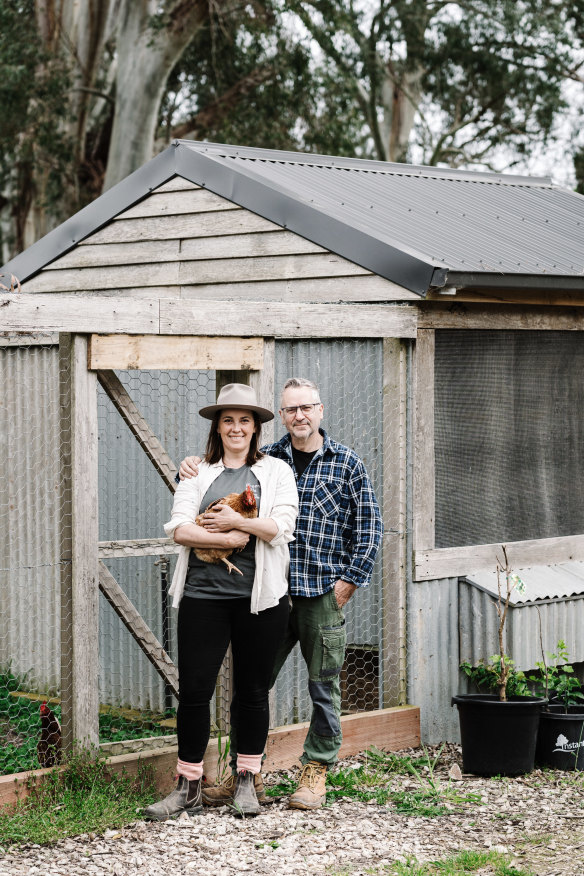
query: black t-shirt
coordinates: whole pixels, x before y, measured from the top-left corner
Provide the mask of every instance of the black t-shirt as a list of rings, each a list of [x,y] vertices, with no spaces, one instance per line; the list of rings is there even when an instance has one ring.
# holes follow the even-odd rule
[[[318,450],[307,452],[298,450],[291,446],[293,460],[298,476],[298,480],[299,480],[315,455]]]

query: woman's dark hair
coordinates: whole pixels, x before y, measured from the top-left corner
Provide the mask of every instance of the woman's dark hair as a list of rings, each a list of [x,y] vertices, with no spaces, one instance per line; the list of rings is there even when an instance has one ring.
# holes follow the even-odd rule
[[[214,415],[211,424],[206,447],[205,456],[205,461],[210,464],[214,464],[222,460],[223,452],[223,446],[222,441],[217,431],[220,417],[223,411],[219,410]],[[249,467],[265,456],[259,449],[261,432],[261,422],[259,416],[256,412],[250,411],[254,419],[254,432],[252,436],[248,453],[246,459],[246,463]]]

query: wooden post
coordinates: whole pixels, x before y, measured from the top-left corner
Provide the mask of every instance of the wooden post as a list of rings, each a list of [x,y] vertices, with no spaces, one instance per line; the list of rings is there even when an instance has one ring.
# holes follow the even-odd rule
[[[61,465],[61,688],[63,745],[66,751],[88,749],[98,745],[99,737],[98,717],[99,703],[98,680],[99,655],[98,636],[98,564],[97,405],[97,375],[87,370],[87,340],[85,336],[61,334],[59,343],[60,365]]]
[[[434,369],[435,335],[434,330],[419,330],[415,348],[414,387],[414,519],[414,552],[435,548],[435,470],[434,447]]]
[[[382,653],[381,672],[384,707],[403,705],[406,700],[406,527],[407,442],[407,369],[406,350],[403,342],[397,339],[385,339],[383,346],[383,509],[384,532],[382,554],[383,577],[382,582]]]

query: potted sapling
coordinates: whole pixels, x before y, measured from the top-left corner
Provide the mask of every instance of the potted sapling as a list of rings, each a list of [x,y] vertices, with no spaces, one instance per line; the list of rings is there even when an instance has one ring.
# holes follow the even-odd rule
[[[529,681],[535,685],[535,690],[550,700],[542,709],[538,734],[535,761],[537,765],[567,771],[584,769],[584,694],[582,686],[569,661],[569,655],[565,642],[561,639],[557,644],[555,653],[545,654],[542,647],[542,660],[536,664],[537,673],[529,676]]]
[[[535,752],[541,707],[547,702],[546,698],[530,693],[524,674],[516,670],[513,661],[506,651],[505,629],[512,591],[524,592],[524,584],[510,567],[506,546],[502,545],[503,562],[497,557],[496,567],[498,596],[493,602],[498,618],[498,634],[499,654],[492,656],[488,662],[480,661],[475,667],[463,662],[460,667],[474,682],[489,686],[493,693],[460,694],[451,699],[458,709],[464,772],[487,776],[498,775],[517,775],[530,772],[534,768]]]

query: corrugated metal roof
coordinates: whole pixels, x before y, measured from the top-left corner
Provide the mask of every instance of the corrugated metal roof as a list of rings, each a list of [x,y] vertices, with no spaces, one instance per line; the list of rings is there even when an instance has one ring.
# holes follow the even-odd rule
[[[539,600],[564,599],[584,594],[584,562],[568,562],[560,564],[545,566],[536,566],[517,570],[518,575],[525,586],[525,592],[521,593],[516,589],[513,590],[510,604],[516,606],[528,604]],[[498,596],[496,571],[480,571],[465,577],[465,581],[493,595]],[[504,588],[504,575],[501,579]]]
[[[173,176],[180,175],[374,272],[424,296],[430,288],[447,284],[490,288],[502,285],[546,289],[584,289],[584,197],[554,186],[549,179],[471,172],[178,140],[172,146],[1,269],[24,281]]]

